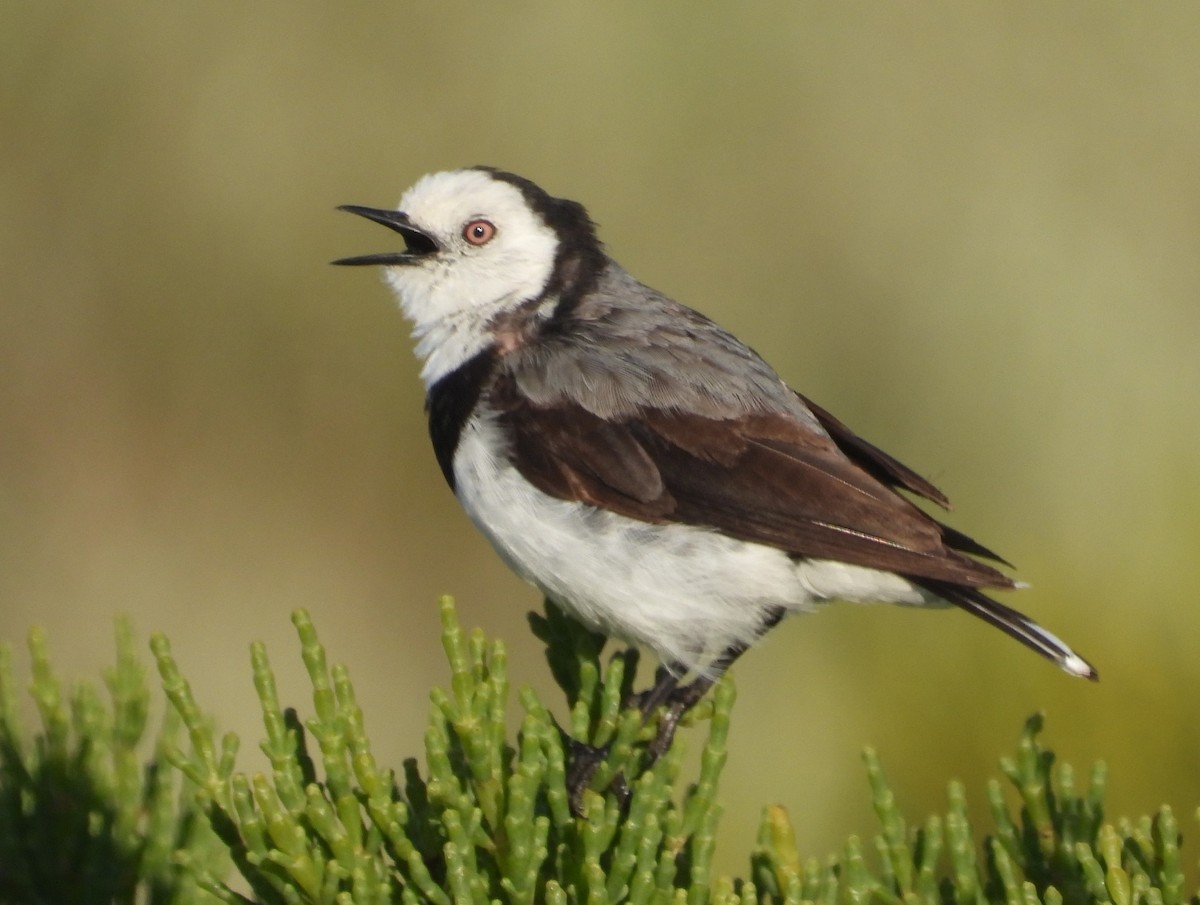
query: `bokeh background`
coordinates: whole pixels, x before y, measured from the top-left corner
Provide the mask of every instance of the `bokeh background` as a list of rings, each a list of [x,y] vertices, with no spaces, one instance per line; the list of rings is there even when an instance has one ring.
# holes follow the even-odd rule
[[[287,700],[308,709],[288,612],[309,607],[335,660],[349,661],[382,763],[419,752],[430,686],[447,678],[437,642],[436,595],[455,593],[464,620],[510,642],[513,680],[553,693],[524,621],[538,596],[508,573],[455,506],[429,451],[407,327],[375,274],[328,267],[330,258],[393,248],[387,232],[333,211],[340,202],[388,206],[423,172],[482,162],[512,169],[589,206],[612,253],[640,278],[708,313],[752,343],[793,384],[942,486],[957,503],[952,522],[1010,557],[1033,587],[1012,600],[1093,658],[1104,678],[1098,686],[1070,679],[998,633],[959,614],[843,607],[786,623],[736,669],[740,693],[724,790],[721,868],[742,871],[761,806],[780,801],[795,816],[804,853],[821,856],[874,825],[858,755],[866,742],[878,746],[904,806],[917,818],[941,806],[948,777],[966,780],[983,826],[981,787],[1031,711],[1047,710],[1049,742],[1078,767],[1108,759],[1113,816],[1200,803],[1200,657],[1200,452],[1200,7],[1192,4],[687,4],[10,3],[0,25],[0,637],[20,647],[30,624],[44,624],[63,672],[93,679],[110,659],[113,615],[131,613],[140,632],[166,631],[205,708],[243,737],[242,767],[262,767],[246,645],[267,641]]]

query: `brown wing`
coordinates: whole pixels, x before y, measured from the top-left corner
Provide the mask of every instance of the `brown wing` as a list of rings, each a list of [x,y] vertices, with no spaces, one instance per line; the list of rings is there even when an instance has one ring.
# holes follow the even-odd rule
[[[562,499],[579,501],[652,523],[675,521],[712,528],[733,537],[774,546],[794,555],[829,559],[972,587],[1012,587],[1013,581],[1003,574],[956,551],[958,537],[891,489],[890,482],[921,492],[910,484],[922,481],[889,456],[872,470],[855,463],[830,439],[784,414],[755,414],[722,420],[652,409],[618,422],[606,421],[573,404],[532,405],[508,377],[500,377],[489,397],[509,438],[514,463],[526,479],[546,493]],[[843,435],[854,436],[835,421]]]

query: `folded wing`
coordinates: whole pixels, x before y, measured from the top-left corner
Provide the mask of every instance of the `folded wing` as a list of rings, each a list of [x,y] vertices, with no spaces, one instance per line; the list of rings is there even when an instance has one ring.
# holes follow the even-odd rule
[[[945,497],[925,480],[854,434],[818,407],[811,407],[828,436],[786,414],[761,412],[720,419],[649,407],[618,421],[605,420],[568,401],[536,405],[523,397],[512,378],[501,376],[489,396],[510,441],[514,463],[527,480],[546,493],[564,500],[579,501],[652,523],[675,521],[712,528],[735,538],[770,545],[798,557],[825,558],[966,587],[1013,587],[1011,578],[966,554],[996,557],[980,545],[933,519],[894,490],[898,486],[945,505]]]

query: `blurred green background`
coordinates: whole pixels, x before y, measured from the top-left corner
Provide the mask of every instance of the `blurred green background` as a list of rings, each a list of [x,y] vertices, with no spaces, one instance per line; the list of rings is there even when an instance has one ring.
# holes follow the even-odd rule
[[[750,342],[796,386],[943,487],[958,504],[952,522],[1015,561],[1033,589],[1006,598],[1064,636],[1101,669],[1099,687],[1071,679],[998,633],[959,614],[843,607],[786,623],[737,667],[740,694],[724,788],[723,868],[740,870],[762,804],[783,802],[801,827],[801,850],[819,856],[874,826],[857,752],[874,743],[914,818],[940,806],[946,778],[963,778],[982,817],[980,785],[1033,709],[1047,709],[1050,743],[1080,768],[1099,755],[1111,762],[1113,816],[1200,803],[1198,704],[1200,449],[1200,5],[652,3],[594,4],[36,3],[5,6],[0,40],[0,637],[19,644],[31,623],[45,623],[64,671],[89,678],[110,661],[113,614],[131,612],[141,633],[165,630],[207,709],[243,736],[243,766],[262,766],[246,649],[252,638],[268,641],[287,701],[307,703],[287,613],[309,607],[335,660],[349,661],[382,763],[419,751],[430,685],[446,678],[437,641],[436,594],[454,592],[464,618],[511,643],[513,680],[550,693],[547,671],[524,623],[538,596],[508,573],[456,507],[429,450],[408,329],[374,273],[330,268],[328,259],[392,248],[387,233],[333,210],[341,202],[389,207],[421,173],[483,162],[508,168],[589,206],[613,255],[641,279],[706,312]]]

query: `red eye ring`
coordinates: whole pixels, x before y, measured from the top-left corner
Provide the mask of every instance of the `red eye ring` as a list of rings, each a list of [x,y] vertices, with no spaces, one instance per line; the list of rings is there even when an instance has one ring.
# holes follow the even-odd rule
[[[496,235],[496,226],[486,219],[475,219],[464,225],[462,232],[463,237],[470,245],[479,246],[487,244]]]

